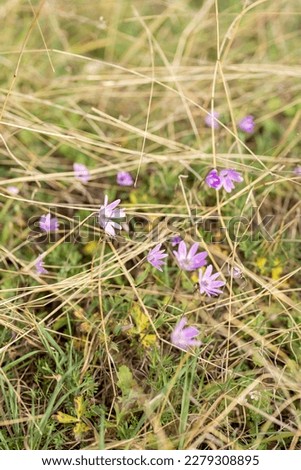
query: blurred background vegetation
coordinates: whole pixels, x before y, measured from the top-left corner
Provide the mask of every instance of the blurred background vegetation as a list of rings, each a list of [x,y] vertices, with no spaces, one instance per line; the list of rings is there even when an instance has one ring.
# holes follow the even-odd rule
[[[1,29],[0,36],[0,229],[0,449],[300,449],[301,416],[300,187],[300,178],[292,172],[300,162],[300,41],[301,11],[299,1],[180,0],[151,2],[120,0],[102,2],[75,0],[2,0],[0,6]],[[180,273],[174,260],[160,274],[144,262],[156,230],[171,255],[169,222],[174,216],[181,220],[179,231],[208,251],[228,283],[221,298],[204,300],[195,286],[195,275]],[[118,197],[131,220],[130,232],[109,242],[93,221],[106,193],[110,201]],[[231,195],[219,194],[203,185],[203,179],[216,162],[218,168],[235,168],[243,174],[245,183]],[[170,333],[183,313],[201,330],[202,348],[184,354],[170,344]],[[59,218],[61,231],[47,239],[36,231],[38,218],[49,211]],[[74,179],[73,162],[83,163],[91,170],[92,179],[86,187]],[[121,188],[115,183],[118,170],[130,171],[137,179],[136,187]],[[237,122],[248,113],[255,116],[256,130],[250,136],[237,129]],[[221,125],[214,133],[203,122],[212,105],[219,112]],[[35,259],[44,252],[48,274],[40,278],[34,270]],[[244,275],[240,280],[229,277],[227,266],[238,262]],[[206,221],[196,231],[189,223],[189,210]],[[269,215],[274,216],[267,229],[271,240],[257,227]],[[230,230],[232,217],[244,217],[248,221]],[[142,216],[148,220],[138,237],[134,230]],[[18,196],[7,191],[10,184],[19,188]]]

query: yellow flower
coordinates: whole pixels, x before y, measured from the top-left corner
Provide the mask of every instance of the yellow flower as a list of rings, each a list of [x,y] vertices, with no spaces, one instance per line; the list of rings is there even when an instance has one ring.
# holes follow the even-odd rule
[[[156,334],[145,334],[146,330],[150,327],[150,322],[146,314],[142,310],[139,305],[135,304],[134,303],[131,314],[136,325],[135,327],[130,330],[133,334],[138,334],[141,344],[146,348],[148,348],[155,344],[156,340]]]
[[[255,263],[257,267],[258,267],[261,274],[264,274],[266,270],[265,266],[267,262],[267,258],[263,257],[261,257],[257,259]]]
[[[94,255],[96,251],[98,246],[98,242],[96,241],[89,241],[83,248],[83,253],[87,255],[93,256]]]
[[[140,334],[142,333],[148,328],[149,324],[149,320],[147,316],[141,309],[139,305],[135,304],[132,309],[132,313],[131,314],[133,318],[136,325],[135,332],[136,333]]]
[[[274,266],[271,271],[271,276],[273,280],[279,280],[283,271],[282,265],[281,267],[280,264],[280,259],[278,258],[276,258],[273,263],[273,267]]]
[[[156,343],[156,335],[154,334],[149,334],[145,335],[141,334],[140,335],[141,344],[146,348],[148,348],[152,346]]]

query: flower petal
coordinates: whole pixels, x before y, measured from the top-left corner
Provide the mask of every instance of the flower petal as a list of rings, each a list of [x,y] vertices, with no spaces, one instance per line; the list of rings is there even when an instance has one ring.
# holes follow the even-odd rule
[[[199,246],[199,243],[197,242],[195,242],[191,247],[188,254],[188,258],[193,258],[198,250]]]
[[[187,253],[187,249],[186,244],[183,240],[179,243],[178,250],[178,251],[180,258],[186,258]]]

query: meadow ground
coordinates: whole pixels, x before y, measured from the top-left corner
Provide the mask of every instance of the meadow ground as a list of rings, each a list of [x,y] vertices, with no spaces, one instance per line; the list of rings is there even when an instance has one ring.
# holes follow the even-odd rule
[[[300,214],[301,176],[294,171],[300,164],[301,67],[300,62],[301,9],[299,0],[191,0],[159,1],[2,0],[0,6],[1,103],[0,108],[0,268],[1,284],[0,313],[0,449],[301,449],[301,381]],[[173,253],[172,236],[179,235],[189,246],[196,241],[225,284],[220,295],[211,297],[200,291],[197,271],[180,270]],[[106,235],[97,217],[106,194],[110,203],[119,197],[128,222],[113,238]],[[171,333],[183,315],[199,332],[200,346],[181,351],[171,340]],[[232,192],[211,188],[203,181],[211,168],[237,170],[243,177]],[[146,260],[147,253],[160,242],[168,257],[161,273]],[[47,234],[39,228],[39,218],[49,212],[59,220],[59,230]],[[92,174],[87,184],[74,177],[73,163],[83,163]],[[118,171],[130,172],[137,184],[123,187],[115,181]],[[247,115],[254,116],[255,128],[248,134],[237,125]],[[205,117],[213,110],[219,113],[218,126],[205,125]],[[48,273],[37,273],[36,261],[41,255]]]

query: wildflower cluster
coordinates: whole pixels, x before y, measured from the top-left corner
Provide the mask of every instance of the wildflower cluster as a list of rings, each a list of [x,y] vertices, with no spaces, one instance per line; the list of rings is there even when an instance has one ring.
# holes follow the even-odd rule
[[[220,279],[220,272],[214,272],[212,264],[207,265],[208,251],[199,251],[199,243],[195,242],[190,246],[178,235],[171,238],[172,251],[174,258],[180,270],[190,272],[198,270],[198,281],[200,294],[212,297],[223,293],[221,288],[225,286],[225,282]],[[105,194],[104,201],[99,210],[98,217],[99,225],[109,237],[116,237],[116,230],[126,229],[126,215],[125,210],[119,207],[121,200],[117,199],[109,203],[108,196]],[[243,181],[242,175],[233,169],[225,169],[218,171],[212,168],[204,180],[208,186],[218,190],[222,188],[229,193],[235,188],[234,183],[239,183]],[[171,335],[172,344],[184,350],[201,345],[200,341],[196,339],[199,333],[198,329],[192,326],[186,326],[188,321],[184,316],[176,326]],[[146,259],[153,267],[162,272],[169,256],[165,249],[160,242],[148,252]],[[39,225],[40,229],[47,233],[59,231],[59,224],[58,219],[50,214],[40,216]],[[73,163],[74,177],[83,184],[87,184],[91,178],[90,171],[81,163]],[[129,172],[119,171],[115,180],[119,186],[132,186],[134,182],[133,178]],[[34,264],[38,275],[48,274],[48,270],[44,266],[44,254],[40,254]],[[207,115],[207,124],[216,127],[217,112],[210,119]],[[10,188],[11,193],[16,192],[14,188]]]
[[[207,259],[208,254],[206,251],[198,253],[199,243],[194,243],[188,251],[186,244],[182,239],[178,246],[178,251],[172,251],[180,268],[185,271],[191,271],[199,269],[207,264]],[[225,285],[224,281],[217,280],[219,273],[212,274],[213,266],[209,265],[204,274],[202,270],[199,271],[199,283],[200,293],[210,296],[216,296],[222,292],[219,288]],[[167,263],[162,260],[168,256],[163,249],[161,249],[162,244],[161,243],[148,252],[147,261],[162,272],[162,266]]]
[[[255,129],[255,125],[254,118],[252,115],[248,115],[244,117],[238,122],[238,128],[242,131],[248,134],[249,134],[253,133]],[[205,118],[205,124],[209,127],[217,129],[219,128],[219,121],[220,113],[216,111],[211,112],[208,112]]]
[[[120,202],[120,199],[108,204],[108,197],[105,196],[104,204],[101,207],[99,213],[99,223],[108,235],[115,237],[115,229],[123,229],[122,225],[119,222],[126,217],[123,209],[116,209]],[[57,218],[52,216],[50,214],[40,216],[39,226],[42,231],[47,233],[59,231],[59,223]],[[73,163],[74,178],[84,184],[89,182],[91,178],[91,174],[88,168],[84,164],[78,163]],[[117,183],[121,186],[130,186],[134,184],[134,181],[129,172],[118,172],[117,177]],[[43,259],[44,255],[40,255],[35,262],[35,268],[38,275],[46,274],[50,273],[44,268],[44,263]],[[19,189],[14,186],[8,186],[7,191],[15,196],[19,193]]]
[[[39,226],[42,231],[47,233],[59,231],[59,223],[57,218],[56,217],[52,217],[50,213],[49,214],[41,216],[39,220]],[[37,274],[48,274],[48,272],[44,267],[44,263],[43,259],[44,255],[39,255],[35,263],[35,267]]]

